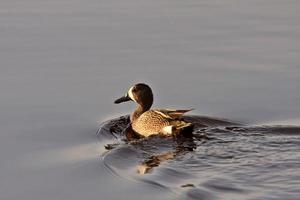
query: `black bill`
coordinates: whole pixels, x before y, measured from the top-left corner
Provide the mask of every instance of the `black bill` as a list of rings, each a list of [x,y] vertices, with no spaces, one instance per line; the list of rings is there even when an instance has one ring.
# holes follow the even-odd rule
[[[132,99],[127,95],[124,96],[114,101],[115,104],[118,104],[124,102],[129,101]]]

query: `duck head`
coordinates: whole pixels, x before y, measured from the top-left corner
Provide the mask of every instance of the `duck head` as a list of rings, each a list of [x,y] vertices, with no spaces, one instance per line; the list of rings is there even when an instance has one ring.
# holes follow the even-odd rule
[[[113,103],[117,104],[128,101],[133,101],[137,103],[143,107],[148,107],[150,108],[153,102],[153,94],[151,88],[147,85],[143,83],[138,83],[130,88],[126,94],[122,97],[114,101],[116,102]]]

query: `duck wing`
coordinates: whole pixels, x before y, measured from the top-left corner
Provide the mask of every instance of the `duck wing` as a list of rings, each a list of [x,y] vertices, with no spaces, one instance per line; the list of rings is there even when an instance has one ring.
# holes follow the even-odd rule
[[[183,114],[192,110],[195,110],[193,109],[178,110],[170,109],[155,109],[152,111],[154,111],[159,114],[166,118],[173,119],[179,119],[181,118]]]

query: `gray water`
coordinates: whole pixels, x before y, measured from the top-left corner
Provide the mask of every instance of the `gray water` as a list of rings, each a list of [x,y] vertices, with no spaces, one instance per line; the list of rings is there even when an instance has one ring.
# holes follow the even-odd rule
[[[234,1],[198,0],[159,0],[150,1],[140,0],[89,0],[85,1],[73,0],[5,0],[0,2],[0,157],[0,199],[95,199],[145,199],[208,198],[232,199],[235,195],[221,195],[207,186],[216,179],[209,178],[217,175],[219,180],[236,180],[234,174],[215,168],[210,168],[210,176],[200,173],[204,166],[196,163],[191,172],[197,171],[197,179],[206,179],[208,183],[191,182],[195,185],[195,191],[190,193],[179,190],[179,194],[173,192],[177,187],[164,182],[165,177],[156,178],[155,182],[162,185],[156,187],[146,181],[143,175],[133,179],[128,177],[136,176],[135,172],[110,173],[103,163],[103,156],[107,151],[104,147],[107,141],[96,138],[98,121],[104,121],[129,113],[134,108],[134,104],[113,105],[114,99],[125,93],[129,86],[137,82],[146,82],[151,86],[155,94],[155,107],[184,108],[195,108],[194,114],[230,119],[253,127],[264,125],[300,125],[300,95],[299,91],[300,75],[300,16],[299,12],[300,2],[295,0]],[[249,180],[249,189],[252,193],[242,193],[242,197],[268,199],[297,198],[300,192],[294,188],[299,188],[299,143],[294,142],[288,150],[280,145],[262,152],[263,159],[271,149],[271,154],[288,160],[290,164],[282,166],[282,178],[271,187],[267,184],[259,185],[260,190],[255,195],[257,178],[249,179],[254,173],[262,178],[268,168],[239,168],[244,175],[245,181]],[[292,141],[299,141],[299,136],[293,132],[292,136],[266,138],[265,142],[257,143],[258,147],[269,146],[278,140],[287,142],[283,146]],[[186,160],[177,164],[172,161],[164,163],[165,167],[178,168],[186,162],[191,161],[188,154]],[[210,145],[196,148],[199,152],[208,152]],[[159,165],[150,175],[157,173],[164,168]],[[259,139],[250,137],[251,144]],[[231,187],[238,188],[239,181]],[[249,163],[254,163],[249,154]],[[282,154],[282,149],[286,150],[286,154]]]

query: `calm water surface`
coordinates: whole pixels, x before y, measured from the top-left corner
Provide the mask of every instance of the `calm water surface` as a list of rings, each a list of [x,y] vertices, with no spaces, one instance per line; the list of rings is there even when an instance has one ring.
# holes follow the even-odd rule
[[[189,0],[185,1],[173,0],[97,0],[51,0],[5,0],[0,2],[0,157],[0,197],[7,200],[24,199],[121,199],[225,199],[297,199],[300,194],[299,147],[300,106],[300,66],[300,26],[299,1],[291,0],[282,1],[278,0],[250,1]],[[145,82],[151,85],[155,94],[155,107],[184,108],[197,108],[192,114],[228,119],[246,126],[231,128],[224,127],[196,129],[198,135],[204,134],[209,137],[177,141],[154,138],[150,141],[124,142],[118,130],[120,137],[111,138],[102,132],[114,134],[109,131],[103,131],[97,135],[98,123],[128,114],[134,108],[133,104],[114,105],[113,100],[126,92],[129,86],[137,82]],[[137,174],[138,166],[152,165],[148,174]],[[111,150],[104,149],[107,144],[113,144]],[[121,128],[126,123],[117,121]],[[104,122],[102,128],[110,125]]]

